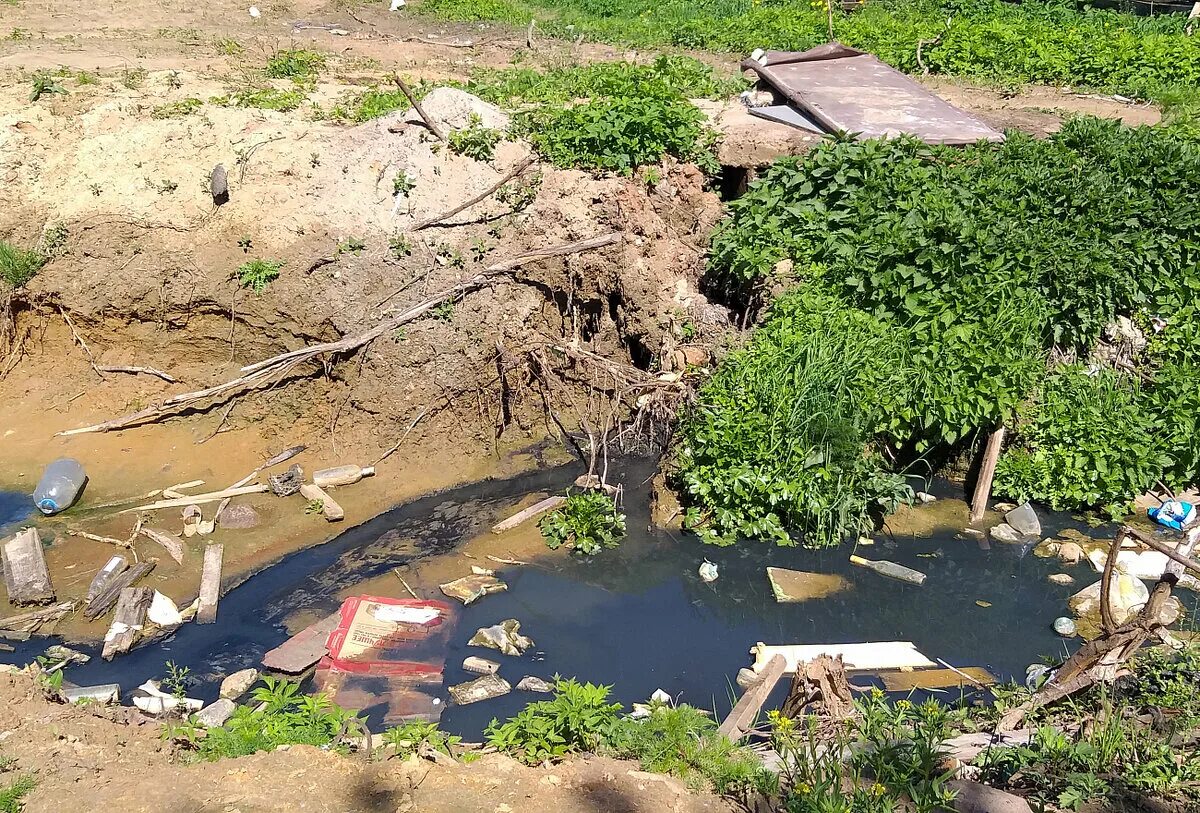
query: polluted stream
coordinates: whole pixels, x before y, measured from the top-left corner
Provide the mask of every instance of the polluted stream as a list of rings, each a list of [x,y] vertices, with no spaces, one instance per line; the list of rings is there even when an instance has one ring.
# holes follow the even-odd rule
[[[492,718],[505,719],[542,695],[520,692],[466,706],[447,704],[445,688],[478,677],[461,669],[463,659],[472,654],[502,663],[499,674],[514,686],[526,674],[549,680],[554,675],[613,685],[612,698],[628,706],[661,689],[676,699],[724,715],[740,692],[734,681],[738,669],[750,665],[753,644],[826,644],[910,640],[926,657],[960,667],[984,667],[1000,678],[1023,680],[1028,665],[1078,647],[1051,631],[1053,618],[1067,613],[1066,598],[1099,577],[1085,564],[1068,570],[1078,581],[1065,587],[1047,582],[1047,575],[1064,569],[1056,560],[1035,558],[1029,546],[995,544],[985,552],[974,537],[946,527],[925,536],[877,535],[875,544],[856,551],[865,558],[891,560],[928,574],[923,587],[895,581],[848,563],[849,546],[820,552],[747,541],[728,547],[706,546],[690,535],[650,528],[648,482],[654,463],[628,463],[614,479],[623,484],[629,534],[621,546],[584,561],[562,551],[523,567],[491,563],[509,590],[454,608],[457,616],[446,654],[441,725],[447,731],[477,740]],[[529,493],[562,493],[580,472],[573,466],[468,485],[407,502],[320,545],[293,553],[244,581],[221,599],[217,624],[186,624],[170,637],[104,663],[90,645],[91,662],[67,669],[66,680],[79,685],[119,683],[123,696],[145,680],[165,676],[167,661],[192,670],[188,695],[207,701],[215,699],[221,675],[260,664],[263,654],[290,637],[284,622],[300,617],[316,620],[336,610],[342,596],[400,566],[451,550],[484,532]],[[798,603],[777,603],[764,572],[768,566],[840,575],[845,589]],[[515,617],[535,645],[520,658],[465,644],[476,629]],[[23,665],[39,655],[50,641],[34,638],[0,660]],[[1041,512],[1044,538],[1068,527],[1085,527],[1065,516]],[[705,584],[696,571],[706,559],[718,565],[719,579]],[[383,704],[364,710],[373,731],[382,729]],[[861,686],[873,680],[860,674],[852,679]],[[934,493],[957,496],[950,485]],[[1110,527],[1089,534],[1111,537]],[[957,701],[957,689],[939,696]],[[463,576],[473,560],[462,559]]]

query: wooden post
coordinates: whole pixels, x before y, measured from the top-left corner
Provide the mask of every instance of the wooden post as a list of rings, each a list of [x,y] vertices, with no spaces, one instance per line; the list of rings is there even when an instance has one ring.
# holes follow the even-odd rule
[[[197,624],[210,624],[216,621],[220,590],[223,553],[223,544],[209,544],[205,549],[199,596],[199,604],[196,617]]]
[[[46,564],[39,534],[35,528],[27,528],[18,533],[14,538],[5,543],[0,554],[4,570],[4,577],[10,602],[17,605],[30,604],[44,604],[54,601],[55,595]]]
[[[756,718],[761,708],[786,670],[787,662],[782,655],[774,655],[762,671],[761,678],[758,683],[748,688],[719,727],[718,732],[734,742],[740,740]]]
[[[998,459],[1003,443],[1006,431],[1002,423],[991,434],[988,441],[973,497],[970,521],[974,523],[982,519],[987,507],[987,502],[991,494],[993,480]]]
[[[142,629],[148,609],[153,599],[154,591],[146,587],[130,587],[122,590],[118,602],[113,622],[105,638],[102,656],[103,660],[111,660],[115,655],[127,653],[132,647]]]
[[[116,602],[122,591],[130,586],[139,579],[151,572],[156,566],[156,560],[147,561],[136,564],[112,580],[106,588],[91,601],[87,605],[83,615],[89,620],[93,620],[105,614]]]

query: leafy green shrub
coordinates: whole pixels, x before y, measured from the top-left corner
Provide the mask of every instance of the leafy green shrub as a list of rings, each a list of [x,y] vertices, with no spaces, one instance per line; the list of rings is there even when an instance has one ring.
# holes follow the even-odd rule
[[[448,136],[448,146],[451,151],[477,161],[491,161],[494,157],[494,151],[496,144],[502,139],[502,134],[497,130],[484,127],[478,114],[470,113],[468,120],[468,127],[452,131]]]
[[[285,90],[272,87],[253,87],[240,90],[234,96],[237,105],[243,107],[249,107],[284,112],[288,112],[296,109],[303,103],[306,97],[305,91],[300,88]]]
[[[194,728],[182,727],[172,732],[190,741],[200,759],[211,761],[224,758],[248,755],[260,751],[271,751],[284,744],[304,744],[316,746],[336,746],[336,741],[349,732],[354,734],[362,725],[355,714],[336,707],[322,694],[307,696],[300,693],[298,684],[266,677],[265,686],[257,689],[251,694],[255,704],[267,704],[261,712],[246,706],[239,707],[222,728],[209,728],[202,738]]]
[[[424,747],[438,751],[453,757],[451,749],[461,742],[461,737],[447,734],[441,731],[436,723],[414,721],[386,730],[381,737],[384,743],[395,747],[397,755],[401,758],[420,753]]]
[[[30,775],[22,775],[5,787],[0,788],[0,813],[20,813],[23,805],[22,800],[27,795],[36,787],[36,779]]]
[[[36,71],[31,80],[31,90],[29,98],[29,102],[36,102],[44,96],[54,94],[66,94],[67,92],[58,82],[53,75],[46,71]]]
[[[155,119],[180,118],[190,115],[202,108],[203,102],[200,98],[190,97],[179,101],[158,106],[151,111],[151,117]]]
[[[761,786],[764,780],[761,762],[749,751],[738,746],[716,731],[718,726],[709,715],[689,705],[670,706],[653,702],[649,716],[643,719],[621,718],[608,735],[605,748],[619,758],[639,760],[644,771],[669,774],[679,777],[695,790],[710,790],[723,794]]]
[[[611,498],[599,491],[586,491],[568,495],[566,500],[559,508],[543,517],[539,522],[539,528],[548,547],[553,550],[566,546],[576,553],[584,555],[595,555],[607,548],[618,547],[626,532],[625,515],[619,512]]]
[[[503,723],[493,720],[485,732],[489,745],[513,755],[530,765],[557,760],[571,753],[594,751],[607,739],[616,723],[622,704],[606,702],[612,687],[578,683],[575,679],[556,678],[553,699],[533,702],[515,716]]]
[[[256,293],[262,293],[269,284],[279,276],[281,268],[286,264],[282,261],[274,261],[255,259],[242,264],[237,271],[238,278],[243,288],[250,288]]]
[[[4,279],[10,286],[17,288],[22,286],[35,276],[47,262],[47,258],[40,252],[33,250],[23,250],[5,241],[0,240],[0,278]]]
[[[325,55],[319,52],[303,49],[288,49],[279,51],[268,60],[265,72],[268,77],[273,78],[307,79],[315,76],[325,67],[326,61]]]
[[[1036,499],[1059,511],[1080,506],[1107,506],[1114,517],[1125,513],[1123,502],[1149,489],[1161,475],[1166,459],[1153,428],[1153,419],[1139,391],[1127,377],[1105,370],[1092,375],[1078,365],[1055,370],[1045,381],[1036,404],[1024,411],[1017,429],[1020,442],[1001,457],[996,468],[995,491],[1018,500]]]

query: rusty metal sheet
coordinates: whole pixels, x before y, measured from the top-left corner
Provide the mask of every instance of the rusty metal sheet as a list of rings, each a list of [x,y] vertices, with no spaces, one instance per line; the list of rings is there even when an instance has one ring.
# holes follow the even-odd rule
[[[979,141],[1003,141],[1003,135],[976,117],[957,108],[928,91],[912,79],[887,65],[874,56],[833,42],[804,52],[769,51],[742,63],[745,69],[752,70],[783,95],[804,114],[831,132],[842,131],[857,134],[859,138],[886,138],[908,133],[932,144],[967,144]]]

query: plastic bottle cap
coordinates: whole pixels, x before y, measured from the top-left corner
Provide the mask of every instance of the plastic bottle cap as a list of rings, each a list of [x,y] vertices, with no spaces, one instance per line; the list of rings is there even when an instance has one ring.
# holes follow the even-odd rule
[[[363,477],[372,476],[375,474],[375,467],[371,466],[361,468],[362,475]]]

